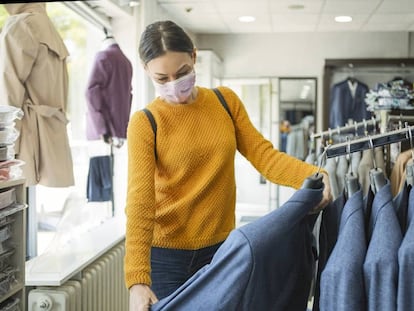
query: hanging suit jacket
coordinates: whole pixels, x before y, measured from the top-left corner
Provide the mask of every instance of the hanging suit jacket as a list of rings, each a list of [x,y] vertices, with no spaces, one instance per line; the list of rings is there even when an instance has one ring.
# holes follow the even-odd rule
[[[281,207],[253,222],[232,231],[214,256],[211,263],[200,270],[182,286],[172,294],[153,305],[151,310],[156,311],[161,310],[200,311],[204,310],[225,311],[279,310],[300,311],[306,310],[315,258],[313,247],[312,228],[317,215],[308,215],[309,211],[322,199],[322,189],[300,189]]]
[[[403,235],[404,235],[407,229],[408,225],[407,216],[408,212],[409,200],[409,195],[412,187],[405,182],[404,183],[399,193],[395,196],[393,200],[396,211],[397,216],[401,229]]]
[[[131,84],[132,78],[132,66],[129,60],[123,53],[118,44],[114,43],[104,50],[98,52],[87,84],[86,94],[87,104],[87,140],[99,140],[105,134],[111,137],[126,138],[126,132],[129,120],[132,100],[132,88]]]
[[[406,178],[406,174],[405,170],[407,162],[412,158],[412,156],[411,149],[409,149],[400,153],[397,158],[392,169],[390,176],[391,185],[392,193],[395,196],[399,193],[403,186],[405,182]]]
[[[391,311],[397,309],[398,264],[398,258],[397,254],[402,240],[402,235],[400,227],[392,201],[391,188],[389,182],[377,192],[373,200],[371,214],[368,227],[368,248],[363,268],[365,287],[369,311]]]
[[[348,160],[346,155],[343,155],[338,157],[338,160],[336,172],[336,177],[338,185],[338,189],[340,193],[344,191],[345,187],[345,176],[348,172],[349,168],[349,165]]]
[[[341,217],[338,238],[336,243],[329,257],[327,264],[322,272],[320,284],[320,310],[333,311],[361,311],[366,310],[366,301],[364,287],[364,279],[362,269],[367,249],[367,245],[365,235],[365,225],[362,192],[360,189],[348,199],[343,209]]]
[[[22,168],[28,186],[39,184],[50,187],[66,187],[74,184],[73,165],[67,130],[68,121],[66,114],[68,96],[68,77],[66,60],[68,56],[68,52],[62,40],[47,15],[44,3],[16,3],[3,5],[10,14],[7,19],[0,35],[0,96],[4,105],[11,105],[23,110],[24,116],[21,121],[16,122],[16,127],[21,133],[15,145],[16,157],[26,163]]]
[[[372,116],[368,110],[367,112],[367,106],[365,102],[365,97],[369,90],[367,85],[359,81],[355,93],[353,97],[348,83],[348,79],[346,79],[333,85],[331,89],[330,98],[329,125],[330,128],[336,128],[339,126],[343,126],[348,123],[348,119],[359,122],[364,119],[368,119]]]
[[[336,158],[334,157],[332,158],[328,158],[324,167],[324,169],[328,172],[329,176],[330,183],[332,196],[334,200],[335,199],[342,193],[339,189],[336,172],[337,170],[337,165]]]
[[[317,265],[316,282],[314,294],[314,298],[312,310],[316,311],[320,310],[320,283],[321,275],[327,263],[329,257],[337,241],[341,216],[346,200],[343,191],[340,196],[339,196],[322,211],[321,223],[320,226],[319,237],[318,260]]]
[[[373,156],[372,149],[368,149],[363,151],[362,157],[359,164],[358,171],[358,178],[363,190],[363,195],[367,195],[370,185],[370,177],[369,172],[374,166]],[[382,147],[374,148],[374,152],[375,162],[376,166],[382,170],[385,175],[386,173],[386,167],[384,157],[384,152]]]
[[[413,271],[414,263],[414,192],[410,190],[409,197],[407,219],[407,229],[401,245],[398,251],[398,258],[399,270],[398,285],[397,308],[398,311],[407,311],[414,310],[414,269]]]

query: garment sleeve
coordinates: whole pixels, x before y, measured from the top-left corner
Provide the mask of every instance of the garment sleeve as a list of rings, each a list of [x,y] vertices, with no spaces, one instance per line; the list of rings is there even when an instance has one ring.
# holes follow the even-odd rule
[[[106,101],[106,89],[109,82],[111,66],[105,59],[101,53],[98,53],[95,59],[87,85],[85,94],[88,106],[88,112],[93,123],[92,126],[96,130],[97,134],[101,136],[109,133],[108,121],[105,115],[108,111],[105,103]]]
[[[23,22],[9,27],[5,25],[0,41],[0,95],[5,104],[22,109],[25,100],[29,100],[25,86],[25,84],[31,72],[36,60],[40,44],[35,38],[27,25]],[[19,140],[15,141],[16,153],[19,153]],[[16,121],[16,129],[21,131],[21,123]]]
[[[254,126],[251,122],[243,104],[236,94],[228,88],[220,88],[230,108],[235,128],[237,145],[238,151],[264,176],[269,180],[274,183],[295,188],[300,188],[304,180],[317,171],[316,167],[276,149],[271,142],[264,137]]]
[[[154,177],[155,165],[154,142],[154,135],[149,121],[144,112],[140,111],[134,114],[129,123],[127,132],[128,154],[128,177],[126,211],[127,220],[126,233],[125,278],[127,287],[140,283],[147,284],[151,284],[150,275],[150,251],[152,243],[154,226],[155,212],[155,192]]]

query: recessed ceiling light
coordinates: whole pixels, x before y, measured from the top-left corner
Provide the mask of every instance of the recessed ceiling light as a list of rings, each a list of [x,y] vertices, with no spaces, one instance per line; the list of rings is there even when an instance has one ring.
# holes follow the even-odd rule
[[[247,23],[252,22],[253,22],[257,19],[253,16],[241,16],[237,19],[241,22]]]
[[[352,21],[352,17],[350,16],[336,16],[335,19],[336,22],[341,23],[345,23],[350,22]]]

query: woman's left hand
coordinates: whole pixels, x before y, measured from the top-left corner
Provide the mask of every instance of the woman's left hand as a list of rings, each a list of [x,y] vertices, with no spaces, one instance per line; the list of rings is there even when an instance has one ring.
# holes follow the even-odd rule
[[[317,213],[322,210],[331,202],[333,198],[332,197],[330,184],[329,177],[327,173],[321,172],[323,173],[321,173],[323,177],[322,180],[324,184],[323,196],[321,201],[319,203],[311,212],[313,215],[313,213]]]

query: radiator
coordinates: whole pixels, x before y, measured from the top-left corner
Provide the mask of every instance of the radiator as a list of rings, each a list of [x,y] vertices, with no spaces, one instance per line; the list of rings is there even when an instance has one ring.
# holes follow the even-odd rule
[[[57,287],[38,287],[30,291],[28,297],[28,311],[128,311],[128,291],[125,286],[124,280],[123,267],[124,251],[125,253],[124,242],[109,251],[83,270],[78,278],[72,279]]]

